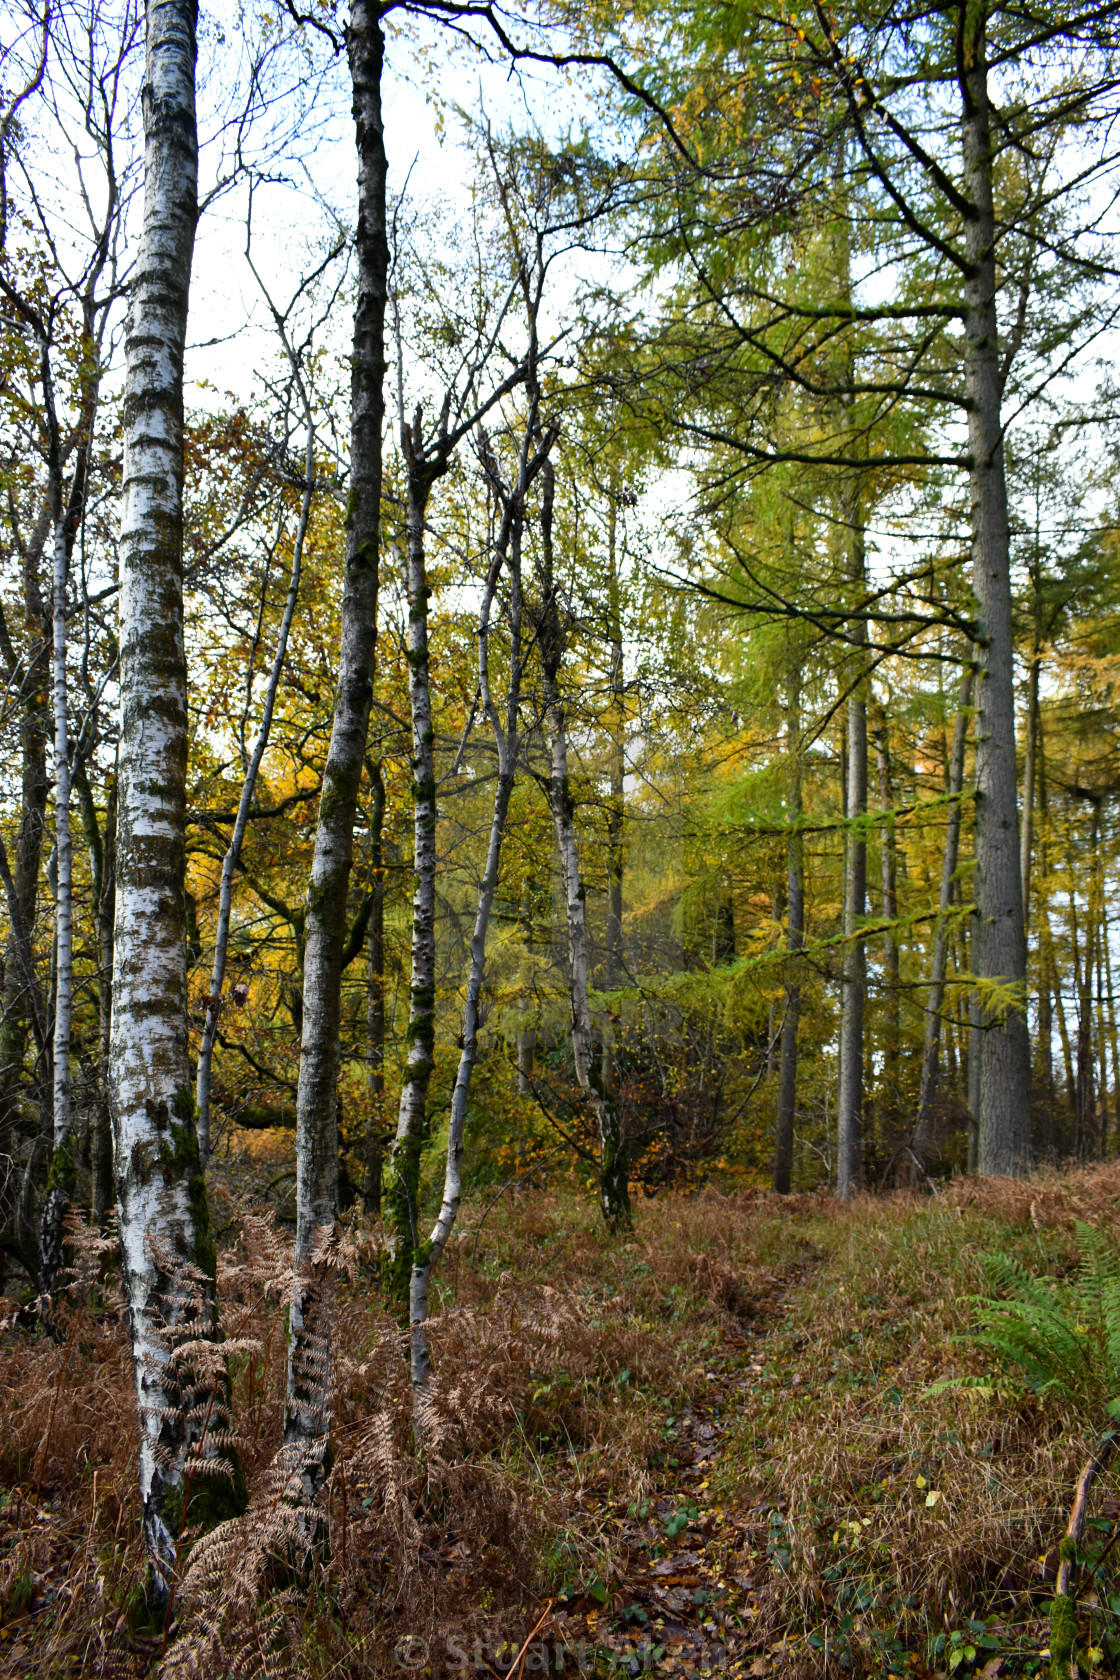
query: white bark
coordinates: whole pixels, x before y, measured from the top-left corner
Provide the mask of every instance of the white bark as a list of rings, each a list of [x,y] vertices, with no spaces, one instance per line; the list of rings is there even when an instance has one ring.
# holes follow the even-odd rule
[[[390,1148],[386,1192],[387,1234],[390,1247],[387,1275],[391,1293],[399,1299],[410,1289],[414,1252],[419,1242],[418,1182],[428,1091],[434,1063],[436,822],[437,810],[428,646],[428,592],[425,551],[425,517],[435,469],[423,454],[419,414],[413,427],[402,426],[402,442],[408,461],[407,523],[404,579],[409,616],[407,639],[413,790],[413,894],[408,1047],[400,1095],[396,1132]]]
[[[187,705],[182,596],[183,359],[197,200],[197,138],[195,112],[196,12],[191,0],[149,0],[146,34],[144,215],[127,326],[120,564],[121,722],[119,765],[118,866],[110,1066],[119,1226],[140,1421],[139,1482],[155,1596],[164,1596],[175,1560],[186,1454],[204,1425],[184,1412],[168,1365],[167,1326],[191,1291],[179,1267],[212,1271],[204,1189],[199,1172],[188,1054],[184,877]]]
[[[67,603],[68,547],[62,514],[55,521],[53,548],[52,603],[52,694],[54,733],[55,857],[55,1008],[52,1067],[53,1095],[53,1156],[41,1224],[40,1285],[42,1296],[49,1301],[61,1262],[64,1211],[73,1187],[73,1165],[71,1147],[71,1082],[70,1059],[73,976],[71,793],[69,752],[66,607]]]
[[[330,1309],[328,1268],[315,1257],[323,1232],[336,1224],[338,1163],[337,1100],[341,983],[355,823],[372,701],[377,627],[385,353],[384,325],[389,254],[385,218],[386,165],[381,100],[384,48],[379,9],[365,0],[353,0],[347,34],[358,162],[357,248],[358,286],[352,337],[350,471],[337,687],[307,897],[300,1068],[297,1103],[296,1182],[297,1224],[290,1315],[285,1443],[300,1463],[303,1496],[310,1501],[321,1481],[330,1415]]]
[[[430,1354],[427,1328],[430,1279],[454,1227],[462,1195],[461,1167],[464,1125],[478,1042],[479,1006],[485,971],[486,937],[499,876],[501,853],[516,769],[522,664],[521,631],[522,612],[520,553],[526,468],[524,460],[517,492],[503,522],[503,529],[483,594],[477,629],[479,681],[482,708],[494,735],[498,769],[485,869],[480,886],[470,950],[470,961],[464,1005],[462,1047],[451,1101],[444,1182],[440,1209],[426,1244],[418,1248],[413,1260],[409,1299],[411,1372],[414,1397],[414,1429],[421,1438],[425,1430],[423,1400],[430,1376]],[[489,662],[490,616],[508,541],[510,582],[510,675],[504,728],[491,692]]]

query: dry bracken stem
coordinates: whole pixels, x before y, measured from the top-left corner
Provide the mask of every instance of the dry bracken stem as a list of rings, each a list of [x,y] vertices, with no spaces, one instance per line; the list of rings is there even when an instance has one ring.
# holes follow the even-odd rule
[[[57,1374],[48,1418],[48,1422],[36,1477],[35,1498],[38,1500],[50,1447],[58,1401],[64,1376],[89,1297],[90,1290],[87,1291],[68,1337],[61,1366]]]

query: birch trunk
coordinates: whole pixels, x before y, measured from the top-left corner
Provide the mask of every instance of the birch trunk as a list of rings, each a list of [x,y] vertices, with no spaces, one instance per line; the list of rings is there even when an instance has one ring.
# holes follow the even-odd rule
[[[57,1273],[62,1263],[65,1210],[75,1188],[76,1172],[71,1137],[71,1070],[70,1066],[73,970],[71,797],[67,669],[67,591],[69,555],[58,484],[53,546],[53,603],[52,686],[54,733],[55,856],[55,971],[52,1073],[53,1147],[40,1235],[40,1295],[46,1311],[53,1295]]]
[[[329,1270],[313,1259],[322,1233],[336,1226],[338,1178],[337,1085],[341,981],[355,821],[372,700],[378,593],[388,247],[385,216],[386,169],[381,100],[384,48],[379,9],[367,0],[353,0],[347,34],[358,160],[356,251],[358,274],[351,361],[351,449],[337,689],[306,904],[300,1068],[297,1101],[297,1221],[290,1317],[285,1443],[299,1462],[303,1496],[310,1502],[321,1481],[330,1416],[329,1388],[330,1334]]]
[[[617,555],[617,497],[612,487],[609,500],[608,523],[608,598],[610,629],[610,665],[608,678],[610,698],[610,784],[607,837],[608,888],[605,951],[605,983],[609,991],[623,984],[623,941],[622,926],[624,862],[623,845],[625,782],[625,746],[623,722],[625,695],[620,586]]]
[[[544,600],[539,637],[551,765],[549,799],[560,857],[566,917],[573,1060],[578,1085],[588,1095],[594,1111],[599,1139],[599,1205],[610,1231],[628,1230],[631,1220],[628,1179],[627,1142],[614,1094],[604,1087],[600,1071],[594,1067],[593,1038],[589,1004],[589,968],[584,886],[581,875],[568,770],[566,714],[557,684],[564,646],[555,596],[552,557],[553,476],[548,463],[543,470],[544,491],[542,514],[542,581]]]
[[[800,826],[803,809],[803,789],[800,701],[800,671],[794,666],[789,679],[787,719],[787,759],[790,782],[788,814],[787,921],[786,947],[790,962],[785,991],[785,1012],[782,1025],[773,1188],[784,1195],[791,1190],[794,1143],[798,1056],[798,1035],[801,989],[794,962],[804,940],[804,841]]]
[[[973,586],[978,605],[976,887],[979,976],[1015,988],[1016,998],[1006,1009],[985,1008],[978,1168],[982,1173],[1019,1175],[1028,1168],[1031,1152],[1030,1053],[1026,1006],[1026,952],[1017,801],[1012,608],[1008,517],[1001,414],[1002,380],[996,308],[995,221],[993,202],[993,159],[984,9],[968,12],[962,36],[962,180],[973,209],[965,224],[965,246],[970,267],[964,286],[965,379],[970,467]]]
[[[373,792],[373,805],[370,820],[370,864],[372,901],[367,933],[368,949],[367,971],[366,1070],[368,1112],[364,1145],[362,1198],[364,1211],[368,1217],[378,1217],[381,1210],[384,1142],[385,960],[384,920],[384,868],[383,845],[386,793],[381,761],[369,766],[369,778]]]
[[[117,786],[115,775],[107,800],[100,875],[97,885],[97,915],[99,986],[98,992],[99,1100],[92,1147],[92,1177],[91,1200],[94,1218],[103,1223],[113,1203],[112,1129],[109,1090],[109,1069],[112,986],[113,982],[117,815]]]
[[[387,1253],[384,1277],[391,1298],[404,1307],[408,1303],[414,1256],[419,1240],[419,1179],[430,1082],[434,1064],[435,996],[435,892],[437,812],[428,641],[428,596],[425,545],[425,519],[434,473],[426,460],[411,467],[408,474],[405,579],[409,615],[407,652],[412,739],[413,809],[413,896],[408,1047],[399,1104],[397,1126],[387,1162],[389,1182],[385,1194]],[[415,457],[421,445],[405,427],[405,449]]]
[[[165,1603],[185,1513],[184,1461],[206,1427],[184,1372],[171,1364],[170,1347],[180,1338],[218,1339],[213,1297],[214,1257],[198,1155],[188,1057],[185,898],[185,788],[188,734],[182,591],[183,359],[196,212],[197,146],[194,93],[196,12],[191,0],[152,0],[147,15],[144,91],[145,167],[143,227],[127,323],[120,561],[121,714],[116,912],[110,1069],[118,1214],[140,1421],[139,1475],[143,1525],[155,1601]],[[207,1509],[211,1519],[237,1509],[244,1485],[207,1475]]]
[[[939,898],[939,914],[935,930],[920,1079],[917,1122],[914,1129],[913,1150],[923,1164],[933,1153],[933,1105],[937,1088],[941,1032],[949,943],[947,916],[954,899],[962,814],[961,806],[974,670],[968,665],[962,676],[949,762],[948,791],[949,802]]]
[[[526,460],[527,437],[517,485],[507,502],[496,551],[484,591],[477,628],[479,685],[482,707],[493,732],[498,768],[485,869],[480,887],[471,942],[460,1055],[451,1102],[444,1183],[439,1213],[426,1243],[415,1250],[410,1281],[410,1342],[414,1428],[419,1439],[425,1434],[425,1401],[430,1375],[430,1352],[427,1326],[430,1278],[453,1230],[462,1196],[461,1163],[463,1135],[472,1076],[477,1057],[480,1001],[485,972],[486,937],[499,877],[502,846],[513,790],[519,743],[518,719],[523,665],[521,549],[526,491],[544,457],[538,455],[532,463]],[[503,563],[509,569],[510,674],[503,725],[490,689],[489,636],[493,603]]]

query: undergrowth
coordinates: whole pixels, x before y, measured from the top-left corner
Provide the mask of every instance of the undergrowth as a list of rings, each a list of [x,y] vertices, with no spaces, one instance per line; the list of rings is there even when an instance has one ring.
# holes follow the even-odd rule
[[[641,1615],[626,1589],[637,1551],[706,1545],[723,1594],[712,1618],[750,1674],[1029,1673],[1038,1671],[1059,1533],[1093,1430],[1065,1399],[931,1387],[985,1371],[983,1352],[964,1342],[972,1298],[988,1287],[982,1256],[996,1252],[1035,1275],[1071,1275],[1076,1218],[1118,1226],[1120,1166],[1018,1184],[962,1182],[931,1201],[902,1194],[841,1209],[825,1196],[677,1195],[639,1204],[632,1237],[610,1243],[590,1208],[565,1195],[508,1196],[478,1233],[469,1215],[439,1274],[431,1435],[420,1458],[412,1450],[402,1332],[378,1304],[375,1234],[354,1227],[336,1303],[333,1464],[320,1500],[321,1560],[310,1584],[291,1580],[280,1460],[290,1242],[272,1221],[232,1204],[220,1211],[229,1241],[218,1267],[224,1329],[239,1351],[231,1362],[234,1431],[251,1498],[247,1514],[205,1536],[184,1525],[192,1544],[168,1639],[138,1618],[143,1567],[135,1495],[135,1408],[123,1310],[104,1248],[83,1237],[57,1343],[12,1327],[0,1343],[0,1674],[13,1675],[384,1675],[400,1671],[401,1639],[421,1640],[431,1674],[448,1672],[448,1652],[523,1638],[551,1599],[585,1606],[588,1620]],[[1107,1478],[1098,1488],[1083,1580],[1081,1641],[1088,1665],[1113,1673],[1120,1650],[1109,1605],[1111,1559],[1091,1576],[1120,1508]],[[668,1489],[676,1418],[731,1379],[721,1451],[687,1500]],[[661,1544],[635,1537],[648,1511],[660,1525]],[[652,1661],[672,1673],[675,1659],[656,1645]]]

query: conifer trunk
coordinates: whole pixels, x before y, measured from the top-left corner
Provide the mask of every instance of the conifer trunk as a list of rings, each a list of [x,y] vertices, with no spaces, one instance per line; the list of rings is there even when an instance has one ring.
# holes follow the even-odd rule
[[[1039,645],[1038,610],[1036,603],[1034,635],[1028,680],[1027,727],[1024,755],[1020,873],[1022,882],[1024,937],[1030,922],[1030,905],[1034,824],[1034,811],[1037,774],[1039,728],[1039,692],[1041,657]]]
[[[839,1044],[836,1195],[848,1201],[860,1184],[861,1174],[864,1061],[864,1020],[866,989],[866,947],[859,933],[866,912],[867,846],[862,823],[867,811],[868,771],[867,707],[862,680],[847,704],[847,763],[846,796],[847,841],[843,929],[844,937]],[[858,588],[863,582],[863,541],[856,498],[848,535],[852,545],[851,580]],[[860,644],[866,637],[857,630],[855,640]]]
[[[183,485],[183,358],[197,201],[197,143],[195,112],[196,11],[192,0],[149,0],[144,91],[145,163],[143,226],[127,322],[121,541],[120,646],[121,717],[114,975],[109,1058],[118,1216],[140,1420],[139,1475],[143,1525],[155,1601],[166,1600],[183,1516],[185,1457],[204,1429],[203,1408],[190,1405],[168,1360],[169,1338],[217,1338],[213,1293],[214,1251],[208,1235],[205,1187],[200,1173],[188,1060],[185,875],[185,792],[188,734],[182,591]],[[241,1488],[208,1476],[212,1516],[237,1508]]]
[[[889,1136],[893,1135],[898,1125],[901,1102],[899,1083],[899,1056],[901,1028],[899,935],[893,925],[884,932],[884,1012],[883,1086],[885,1093],[885,1121]],[[876,731],[876,751],[879,803],[885,814],[880,843],[880,881],[883,919],[891,924],[897,919],[897,837],[893,811],[895,799],[891,766],[889,731],[885,712],[880,711]]]
[[[337,1093],[341,982],[355,822],[372,699],[377,620],[388,247],[386,224],[386,168],[381,99],[384,48],[379,9],[368,0],[353,0],[347,34],[358,161],[356,244],[358,283],[351,356],[351,439],[338,676],[330,741],[323,779],[305,918],[301,1051],[297,1104],[296,1238],[291,1302],[285,1442],[302,1456],[302,1492],[310,1500],[321,1481],[329,1419],[330,1309],[328,1268],[314,1263],[315,1248],[337,1220],[338,1158]]]
[[[993,152],[988,79],[985,8],[960,8],[959,76],[962,93],[962,182],[972,208],[965,221],[965,247],[969,266],[964,288],[965,379],[970,464],[973,588],[978,603],[976,885],[979,977],[1017,988],[1018,998],[1007,1008],[985,1006],[980,1097],[979,1170],[986,1174],[1023,1174],[1031,1155],[1030,1052],[1026,1008],[1026,954],[1017,797],[1010,549],[1001,410],[1002,380],[996,309],[995,220],[993,201]]]
[[[974,670],[968,665],[962,676],[950,755],[947,793],[949,799],[939,898],[939,913],[935,931],[929,991],[927,1000],[917,1119],[914,1131],[913,1151],[923,1163],[933,1151],[933,1105],[937,1087],[939,1056],[949,944],[949,931],[946,918],[954,900],[962,814],[961,806]]]
[[[790,674],[787,701],[787,760],[789,773],[787,896],[787,952],[791,960],[785,986],[785,1011],[782,1023],[773,1187],[777,1193],[788,1194],[791,1188],[794,1146],[798,1057],[798,1034],[801,988],[793,962],[804,940],[804,842],[800,827],[803,803],[800,697],[800,672],[795,665]]]

